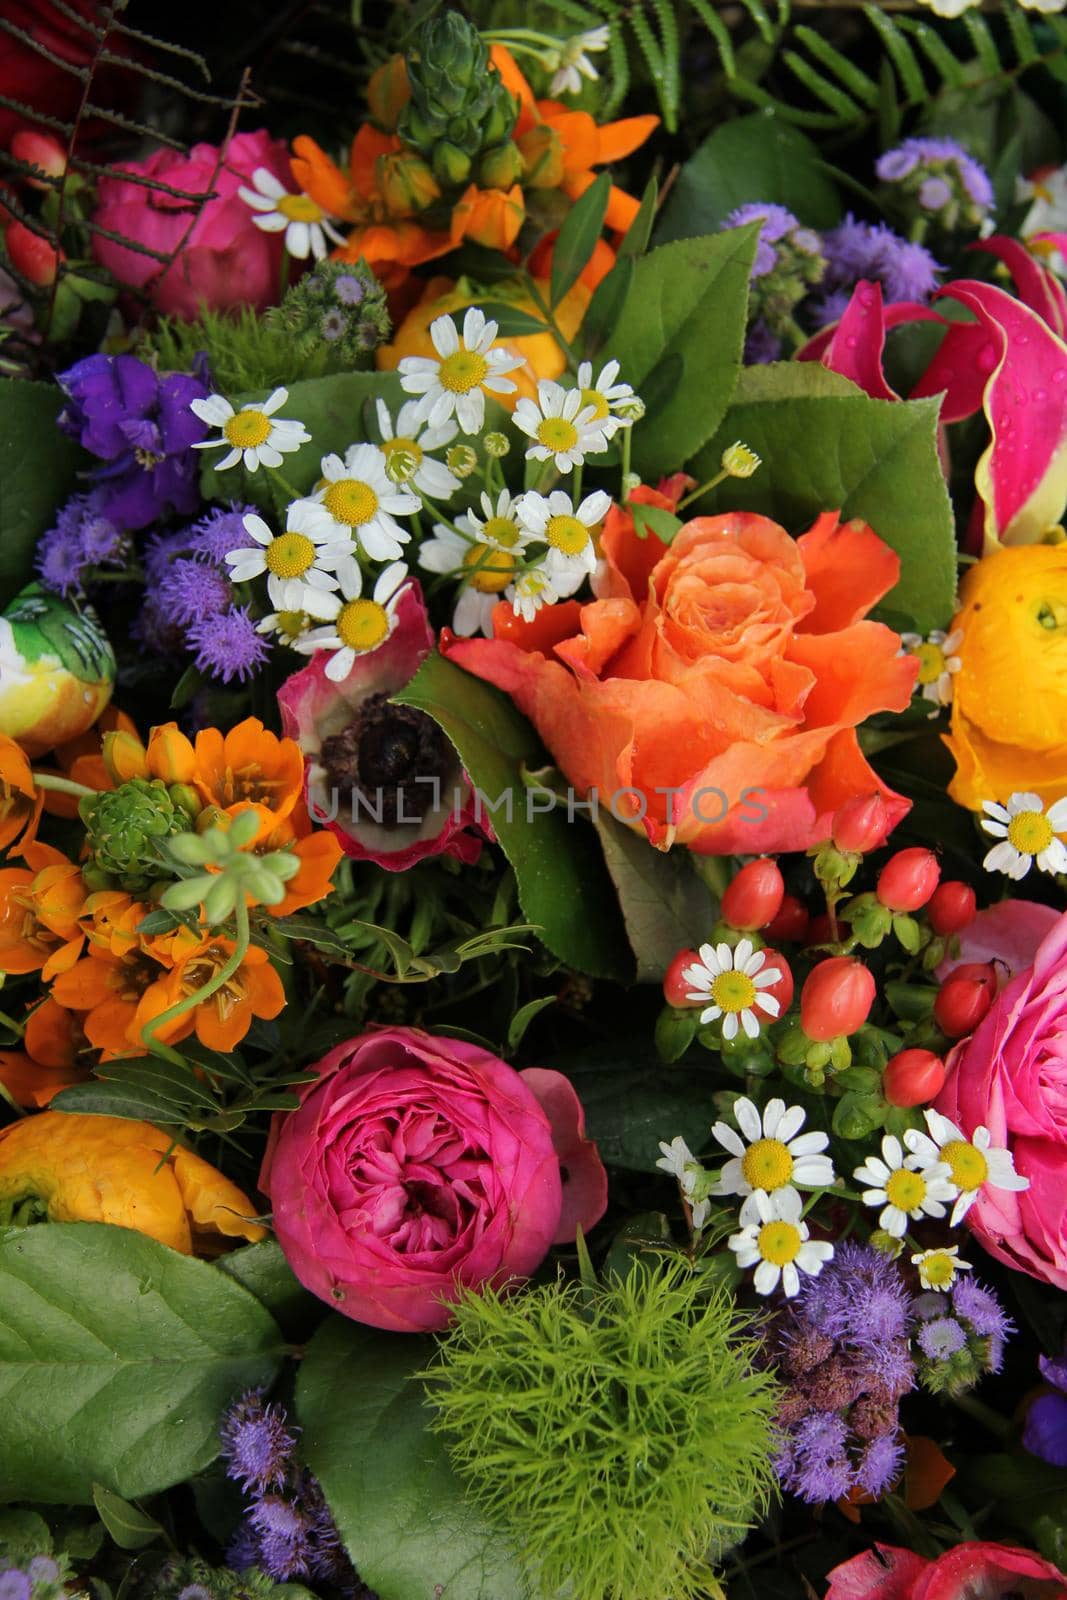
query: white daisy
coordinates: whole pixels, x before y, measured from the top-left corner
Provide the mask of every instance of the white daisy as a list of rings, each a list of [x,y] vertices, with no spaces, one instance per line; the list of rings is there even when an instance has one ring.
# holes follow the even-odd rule
[[[458,425],[451,420],[436,428],[427,427],[419,416],[419,402],[408,401],[401,406],[394,426],[389,409],[380,397],[377,401],[377,417],[381,440],[381,448],[388,461],[397,451],[404,451],[415,460],[416,466],[408,481],[432,499],[448,499],[460,486],[460,481],[450,472],[445,464],[432,458],[427,452],[448,446],[456,435]]]
[[[982,0],[919,0],[923,4],[928,5],[935,15],[945,18],[954,18],[960,16],[963,12],[980,4]]]
[[[556,96],[564,92],[578,94],[582,87],[582,76],[593,82],[599,78],[598,71],[589,59],[589,53],[598,53],[607,49],[610,38],[610,28],[606,25],[601,25],[572,37],[563,42],[560,48],[555,72],[549,87],[550,96]]]
[[[397,515],[409,515],[420,508],[418,497],[393,484],[387,475],[385,454],[376,445],[362,443],[349,446],[343,459],[334,453],[321,460],[322,483],[313,496],[316,502],[323,505],[333,520],[338,533],[346,533],[373,560],[392,560],[402,555],[402,546],[410,540],[410,530],[401,527],[394,519]]]
[[[430,338],[440,359],[421,357],[403,357],[397,367],[406,393],[421,395],[418,415],[436,429],[455,415],[462,430],[470,435],[480,433],[485,421],[485,393],[510,394],[517,386],[506,374],[522,365],[522,359],[506,349],[493,349],[499,327],[495,321],[487,321],[482,310],[470,306],[464,316],[462,338],[451,316],[443,315],[430,324]]]
[[[863,1204],[882,1207],[878,1225],[893,1237],[902,1238],[906,1232],[908,1219],[917,1220],[924,1216],[944,1218],[947,1202],[955,1198],[957,1192],[948,1163],[916,1154],[905,1155],[899,1140],[894,1135],[885,1135],[881,1143],[882,1157],[869,1156],[863,1165],[854,1170],[855,1181],[868,1185],[862,1195]]]
[[[328,253],[327,238],[338,246],[345,243],[344,237],[333,228],[327,216],[313,199],[301,192],[292,195],[268,169],[260,167],[255,170],[252,178],[253,188],[242,186],[238,189],[239,197],[257,213],[252,220],[263,231],[272,233],[284,231],[286,251],[295,259],[303,260],[312,254],[316,260],[322,260]]]
[[[418,554],[419,565],[429,571],[457,576],[463,581],[453,617],[453,631],[461,637],[470,637],[480,631],[491,637],[491,621],[493,609],[517,574],[519,563],[519,549],[509,549],[490,539],[466,538],[445,524],[434,524],[432,539],[423,541]],[[455,526],[462,527],[462,517]]]
[[[397,624],[396,607],[407,578],[407,566],[402,562],[393,563],[383,569],[375,584],[372,599],[362,597],[363,575],[357,563],[352,560],[339,570],[341,594],[328,597],[332,603],[332,618],[327,626],[310,630],[296,640],[294,646],[300,653],[311,654],[322,648],[334,652],[325,669],[326,676],[334,682],[345,679],[353,668],[357,657],[375,651],[390,637]]]
[[[981,808],[987,814],[980,820],[983,830],[1001,840],[984,856],[983,867],[988,871],[1000,871],[1013,880],[1022,880],[1035,862],[1039,870],[1052,874],[1067,873],[1067,845],[1055,835],[1067,829],[1067,797],[1061,798],[1045,809],[1039,796],[1030,792],[1014,792],[1005,806],[988,800]]]
[[[592,363],[585,361],[578,365],[577,383],[584,406],[593,406],[595,420],[599,423],[608,439],[620,428],[631,425],[634,416],[621,414],[636,397],[631,384],[616,382],[621,365],[616,359],[605,364],[594,384]]]
[[[835,1175],[831,1159],[823,1154],[829,1143],[828,1134],[818,1131],[800,1133],[807,1116],[801,1106],[786,1107],[784,1100],[775,1097],[768,1102],[762,1115],[752,1100],[742,1096],[734,1102],[733,1113],[741,1135],[721,1120],[712,1127],[713,1136],[735,1158],[727,1162],[715,1184],[714,1193],[722,1195],[747,1195],[758,1189],[769,1193],[797,1183],[812,1187],[828,1186],[834,1182]]]
[[[336,570],[351,554],[351,540],[339,538],[332,520],[313,501],[296,500],[287,507],[285,532],[276,535],[255,512],[243,516],[243,527],[256,543],[255,548],[241,547],[227,553],[224,558],[234,582],[246,582],[266,573],[269,598],[278,611],[306,611],[321,618],[333,615],[328,606],[324,611],[322,595],[337,588]]]
[[[587,455],[606,451],[610,435],[596,419],[594,407],[583,403],[583,396],[578,389],[567,390],[551,380],[541,380],[538,384],[536,401],[526,398],[520,399],[514,410],[513,419],[517,427],[534,441],[526,450],[526,458],[552,462],[561,473],[568,473],[573,465],[582,465]]]
[[[738,1266],[744,1269],[755,1266],[754,1286],[758,1294],[769,1295],[781,1283],[785,1296],[792,1299],[800,1288],[799,1273],[814,1277],[834,1255],[832,1243],[810,1240],[808,1226],[801,1220],[802,1202],[797,1190],[787,1187],[769,1194],[757,1189],[745,1199],[740,1212],[741,1231],[727,1239],[728,1246],[735,1254]]]
[[[556,604],[565,594],[558,588],[559,574],[550,573],[543,563],[521,573],[505,592],[505,599],[511,603],[514,615],[530,623],[543,606]],[[578,587],[584,575],[578,573]]]
[[[704,1195],[698,1198],[696,1191],[698,1186],[702,1189],[707,1186],[701,1181],[705,1176],[702,1166],[694,1157],[683,1137],[677,1136],[669,1143],[660,1141],[661,1158],[655,1163],[656,1167],[674,1177],[686,1202],[689,1206],[693,1227],[698,1231],[702,1228],[710,1210],[710,1200]]]
[[[911,1255],[911,1263],[918,1268],[920,1282],[924,1290],[943,1293],[950,1289],[959,1273],[972,1270],[972,1264],[960,1258],[958,1247],[927,1250]]]
[[[520,497],[516,508],[521,526],[530,537],[549,544],[550,558],[547,564],[554,581],[557,574],[562,575],[569,565],[584,573],[594,571],[598,560],[592,532],[607,514],[611,504],[610,496],[603,491],[597,491],[585,497],[576,509],[569,494],[555,489],[546,497],[532,490]]]
[[[930,1135],[911,1129],[904,1132],[904,1142],[910,1151],[926,1160],[940,1161],[947,1164],[957,1196],[949,1224],[954,1227],[961,1221],[984,1187],[1020,1192],[1029,1188],[1029,1179],[1015,1172],[1013,1155],[1005,1148],[991,1148],[991,1131],[985,1126],[977,1126],[969,1140],[951,1120],[929,1108],[923,1113]]]
[[[197,442],[193,448],[206,449],[229,445],[229,453],[214,465],[217,471],[226,470],[242,460],[247,471],[255,471],[260,465],[275,468],[282,464],[284,453],[296,451],[312,437],[300,421],[274,418],[273,414],[288,400],[288,389],[279,386],[264,402],[249,403],[236,412],[230,401],[220,394],[212,394],[204,399],[193,399],[189,406],[200,419],[221,430],[220,437]]]
[[[936,717],[939,709],[950,704],[953,697],[953,678],[961,669],[961,659],[956,653],[963,639],[962,629],[947,634],[942,630],[934,630],[924,637],[916,633],[902,633],[901,638],[903,648],[902,653],[917,656],[919,663],[917,686],[920,697],[935,705],[930,717]]]
[[[766,966],[766,952],[754,950],[751,939],[742,938],[734,949],[724,942],[715,947],[706,943],[699,948],[700,961],[684,969],[683,976],[690,986],[687,998],[695,1002],[710,1002],[700,1016],[701,1024],[723,1018],[723,1039],[733,1040],[741,1027],[748,1038],[757,1038],[762,1021],[779,1016],[780,1004],[777,998],[760,992],[780,981],[782,973],[779,968]]]
[[[317,621],[324,619],[313,617],[307,610],[300,609],[280,610],[264,615],[256,624],[256,631],[262,635],[275,636],[280,643],[291,648],[297,648],[297,641],[307,634]]]

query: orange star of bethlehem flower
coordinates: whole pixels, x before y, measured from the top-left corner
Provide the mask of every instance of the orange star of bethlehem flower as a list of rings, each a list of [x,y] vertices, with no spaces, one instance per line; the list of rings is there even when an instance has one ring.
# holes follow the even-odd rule
[[[90,1067],[79,1060],[86,1043],[79,1019],[48,995],[31,1013],[27,1020],[23,1040],[24,1050],[0,1050],[0,1086],[17,1106],[29,1109],[43,1107],[62,1089],[84,1080],[89,1075]]]
[[[252,847],[256,854],[268,854],[275,851],[285,851],[296,856],[300,863],[298,870],[285,884],[286,893],[283,902],[262,908],[274,916],[285,916],[322,900],[333,890],[332,875],[344,853],[335,835],[327,829],[314,829],[303,801],[299,801],[290,814],[279,822],[270,833],[258,839]]]
[[[223,1052],[231,1051],[243,1039],[255,1017],[270,1020],[279,1014],[286,1003],[283,985],[265,950],[253,945],[246,952],[239,967],[216,992],[169,1025],[164,1026],[156,1036],[163,1042],[176,1043],[193,1033],[205,1047]],[[233,954],[235,945],[227,939],[216,937],[202,942],[142,992],[129,1036],[139,1041],[145,1025],[210,982]]]
[[[45,982],[76,963],[85,938],[79,921],[87,894],[80,869],[52,847],[36,842],[24,846],[22,854],[27,866],[0,869],[0,973],[20,974],[39,970]]]
[[[191,781],[207,806],[213,806],[232,816],[254,807],[261,813],[261,833],[266,832],[291,813],[303,791],[304,757],[296,741],[274,735],[257,718],[248,718],[225,734],[212,727],[197,733]]]
[[[32,842],[40,818],[43,796],[36,791],[28,758],[20,746],[6,735],[0,735],[0,850],[6,850],[22,836],[24,844]]]
[[[108,734],[121,732],[136,740],[136,728],[131,718],[113,705],[108,705],[92,728],[76,738],[56,748],[53,753],[55,765],[41,766],[37,770],[66,778],[99,792],[115,788],[115,780],[104,759],[104,741]],[[78,796],[51,790],[44,793],[44,808],[49,814],[71,819],[78,817]]]
[[[147,744],[142,743],[134,728],[123,726],[104,734],[102,755],[103,765],[115,785],[120,784],[134,778],[159,779],[168,784],[191,784],[197,766],[192,742],[181,732],[175,722],[151,728]]]

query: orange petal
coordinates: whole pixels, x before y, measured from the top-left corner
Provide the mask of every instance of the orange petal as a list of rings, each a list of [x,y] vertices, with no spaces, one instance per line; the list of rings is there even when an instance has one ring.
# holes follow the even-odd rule
[[[603,164],[615,162],[630,154],[645,142],[659,124],[660,118],[654,115],[641,115],[604,124],[598,127],[598,147],[597,162]]]
[[[194,781],[196,773],[196,761],[193,745],[173,721],[150,730],[146,759],[148,775],[168,783],[190,784]]]
[[[294,180],[324,211],[333,216],[350,221],[358,220],[362,209],[349,176],[343,173],[310,136],[301,135],[293,140],[291,166]]]
[[[822,513],[809,531],[798,538],[808,585],[816,600],[815,610],[799,624],[802,632],[825,633],[845,628],[860,620],[899,581],[900,557],[864,521],[855,518],[841,525],[837,512]]]
[[[956,1471],[933,1439],[925,1436],[910,1436],[906,1437],[906,1458],[904,1484],[905,1504],[909,1510],[918,1511],[929,1509],[936,1504],[949,1481],[955,1476]]]

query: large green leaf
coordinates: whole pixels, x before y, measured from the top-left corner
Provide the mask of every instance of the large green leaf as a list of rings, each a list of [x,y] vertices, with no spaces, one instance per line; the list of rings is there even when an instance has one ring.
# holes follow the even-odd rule
[[[5,605],[32,577],[37,540],[53,524],[57,508],[73,489],[76,469],[88,460],[81,448],[57,428],[56,419],[65,399],[61,390],[54,384],[0,378],[0,606]]]
[[[614,819],[603,807],[597,817],[597,828],[609,872],[615,885],[629,941],[635,954],[638,980],[659,981],[679,949],[695,947],[708,938],[718,913],[710,892],[696,872],[689,851],[660,852],[644,836]]]
[[[584,1108],[588,1136],[594,1140],[606,1165],[653,1173],[660,1155],[659,1144],[680,1134],[697,1155],[708,1144],[710,1127],[716,1116],[710,1058],[702,1055],[701,1065],[665,1066],[650,1050],[645,1055],[617,1043],[584,1051],[580,1056],[556,1058],[552,1064],[572,1081]]]
[[[647,406],[646,417],[633,429],[633,468],[648,479],[681,468],[715,431],[726,409],[739,374],[747,310],[749,277],[758,238],[758,225],[662,245],[636,262],[632,283],[610,343],[610,354],[621,362],[622,377],[633,384]]]
[[[900,580],[879,610],[887,620],[922,631],[945,626],[952,614],[955,594],[956,546],[951,506],[937,451],[938,399],[893,402],[870,399],[810,362],[746,368],[720,427],[690,468],[699,481],[715,475],[723,449],[740,438],[761,456],[763,464],[750,480],[728,480],[698,503],[700,513],[742,509],[765,513],[798,534],[822,511],[837,510],[843,518],[862,517],[900,555]]]
[[[758,113],[727,121],[715,129],[682,166],[657,229],[657,241],[661,243],[711,232],[722,224],[734,209],[749,202],[779,203],[793,212],[800,221],[813,228],[830,228],[842,217],[839,197],[814,144],[801,131],[769,114]]]
[[[528,1590],[499,1529],[489,1526],[465,1497],[440,1441],[428,1431],[429,1411],[416,1373],[427,1365],[435,1348],[429,1339],[383,1333],[333,1315],[316,1333],[301,1364],[295,1399],[305,1460],[320,1482],[345,1546],[363,1581],[388,1600],[426,1600],[435,1595],[454,1600],[521,1600]]]
[[[89,1505],[97,1484],[127,1499],[155,1493],[202,1470],[217,1455],[219,1414],[241,1391],[273,1381],[283,1354],[282,1338],[272,1318],[254,1296],[210,1264],[177,1253],[139,1233],[110,1225],[75,1223],[9,1229],[0,1240],[0,1498]]]
[[[545,765],[546,757],[534,730],[503,693],[434,653],[395,700],[431,715],[454,745],[475,787],[490,803],[484,810],[516,875],[520,904],[528,922],[537,925],[542,942],[561,960],[591,975],[626,980],[634,973],[614,892],[594,832],[580,814],[569,822],[565,805],[537,811],[542,796],[534,796],[531,806],[522,775]],[[495,805],[504,795],[511,797],[510,817],[506,804]]]

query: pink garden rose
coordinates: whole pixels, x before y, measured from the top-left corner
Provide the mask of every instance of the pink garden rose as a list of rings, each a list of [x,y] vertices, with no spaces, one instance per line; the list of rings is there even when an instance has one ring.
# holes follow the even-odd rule
[[[417,581],[411,580],[400,593],[395,631],[381,647],[356,659],[348,676],[336,683],[327,677],[328,652],[314,654],[309,665],[290,677],[278,692],[284,733],[297,741],[305,755],[305,792],[311,817],[331,829],[349,857],[371,860],[388,870],[400,871],[429,856],[445,853],[471,865],[480,855],[482,840],[473,828],[489,830],[476,811],[475,796],[452,744],[425,712],[389,704],[390,697],[406,686],[436,642]]]
[[[375,1030],[335,1048],[318,1065],[318,1080],[302,1089],[300,1109],[276,1116],[259,1184],[272,1203],[275,1231],[289,1264],[305,1287],[352,1319],[395,1331],[428,1332],[446,1327],[457,1289],[524,1279],[538,1266],[552,1243],[573,1242],[577,1225],[592,1227],[606,1206],[606,1179],[594,1145],[583,1137],[582,1112],[574,1090],[561,1074],[538,1070],[522,1075],[477,1045],[401,1027]],[[551,1095],[551,1106],[542,1109],[541,1096]]]
[[[1016,1172],[1030,1181],[1028,1190],[1016,1192],[985,1185],[965,1216],[967,1223],[986,1250],[997,1259],[1061,1289],[1067,1289],[1067,1209],[1064,1205],[1064,1186],[1067,1179],[1067,913],[1057,918],[1038,946],[1031,966],[1024,967],[1006,984],[973,1034],[959,1043],[948,1056],[948,1078],[935,1106],[970,1138],[978,1125],[990,1129],[992,1148],[1007,1147],[1013,1155]]]
[[[977,913],[975,919],[960,936],[960,952],[958,957],[946,959],[937,969],[936,976],[940,982],[959,964],[995,961],[1002,983],[1032,963],[1038,947],[1058,919],[1058,914],[1054,909],[1039,903],[1018,899],[1006,899]]]
[[[285,143],[259,130],[235,135],[227,146],[224,163],[218,168],[218,147],[204,143],[195,145],[186,157],[171,149],[159,149],[145,161],[123,163],[122,170],[163,182],[170,188],[194,195],[215,194],[207,203],[172,196],[120,177],[101,179],[94,223],[165,255],[180,249],[177,259],[167,268],[152,256],[138,253],[96,233],[93,237],[95,258],[122,284],[147,290],[157,311],[191,321],[203,307],[221,312],[247,305],[258,312],[276,301],[279,295],[283,236],[265,233],[254,225],[255,212],[238,196],[238,187],[250,185],[255,169],[264,167],[288,188],[293,182]]]
[[[1005,1600],[1025,1594],[1033,1600],[1062,1600],[1067,1594],[1067,1579],[1054,1565],[1031,1551],[982,1541],[970,1541],[959,1544],[936,1559],[928,1559],[900,1547],[879,1544],[831,1570],[825,1600]]]

